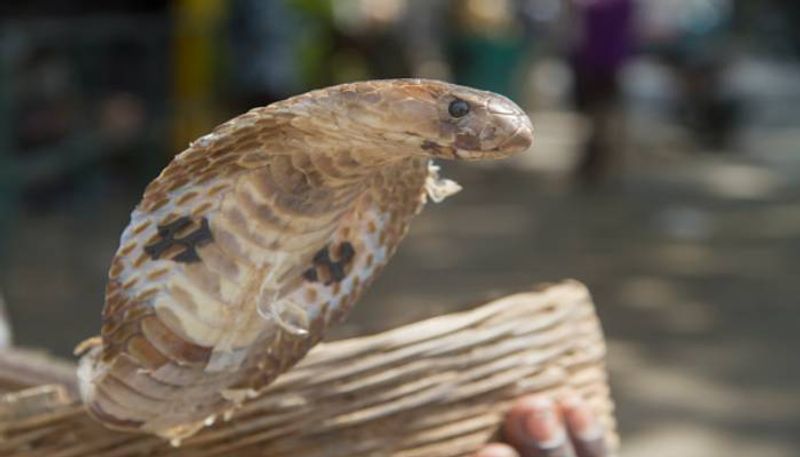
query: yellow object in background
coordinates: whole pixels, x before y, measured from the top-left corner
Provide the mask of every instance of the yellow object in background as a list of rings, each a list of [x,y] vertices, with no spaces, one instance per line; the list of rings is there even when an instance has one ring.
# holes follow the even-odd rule
[[[216,102],[215,91],[219,54],[218,50],[227,3],[223,0],[179,0],[174,3],[173,70],[173,98],[174,102],[173,121],[173,151],[181,151],[194,139],[208,132],[218,121],[222,115]]]

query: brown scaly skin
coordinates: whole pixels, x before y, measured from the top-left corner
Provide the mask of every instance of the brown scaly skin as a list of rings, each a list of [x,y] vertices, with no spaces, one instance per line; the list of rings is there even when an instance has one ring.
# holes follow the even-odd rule
[[[391,256],[426,199],[426,185],[431,192],[430,159],[499,159],[530,148],[533,129],[527,116],[514,103],[498,95],[432,80],[386,80],[347,84],[314,91],[248,112],[223,124],[179,154],[147,188],[124,233],[110,269],[101,333],[82,360],[79,372],[85,405],[93,416],[112,428],[153,433],[172,439],[188,437],[219,414],[230,411],[296,363],[323,335],[329,324],[341,320]]]

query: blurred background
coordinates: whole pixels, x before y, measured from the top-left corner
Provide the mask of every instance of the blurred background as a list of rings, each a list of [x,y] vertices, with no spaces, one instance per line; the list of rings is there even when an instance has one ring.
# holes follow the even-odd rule
[[[609,340],[612,381],[626,457],[757,455],[761,457],[800,456],[800,99],[800,2],[792,0],[116,0],[26,0],[0,3],[0,288],[18,345],[42,347],[67,357],[76,343],[97,332],[107,267],[129,215],[148,181],[193,139],[237,113],[317,87],[359,79],[412,76],[441,78],[506,94],[530,111],[537,134],[534,149],[511,161],[488,165],[444,163],[444,174],[464,184],[465,191],[420,215],[396,257],[335,337],[373,332],[464,307],[490,297],[571,276],[585,282],[593,292]]]

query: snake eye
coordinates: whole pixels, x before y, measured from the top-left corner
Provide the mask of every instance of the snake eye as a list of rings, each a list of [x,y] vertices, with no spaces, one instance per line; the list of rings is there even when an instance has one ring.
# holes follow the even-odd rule
[[[453,117],[458,118],[462,117],[469,113],[470,109],[470,105],[466,101],[459,99],[454,99],[449,105],[448,110],[449,114]]]

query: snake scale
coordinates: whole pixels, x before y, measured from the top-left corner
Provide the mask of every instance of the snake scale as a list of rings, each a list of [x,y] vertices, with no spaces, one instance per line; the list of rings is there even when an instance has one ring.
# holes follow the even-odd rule
[[[180,153],[146,189],[123,234],[109,271],[100,337],[83,344],[79,374],[82,398],[90,414],[111,428],[156,434],[174,441],[189,436],[254,395],[302,358],[323,336],[328,326],[341,320],[387,262],[428,198],[437,200],[458,189],[454,183],[439,178],[431,159],[477,160],[502,158],[530,148],[533,128],[527,115],[513,102],[499,95],[434,80],[402,79],[350,83],[313,91],[249,111],[224,123]]]

